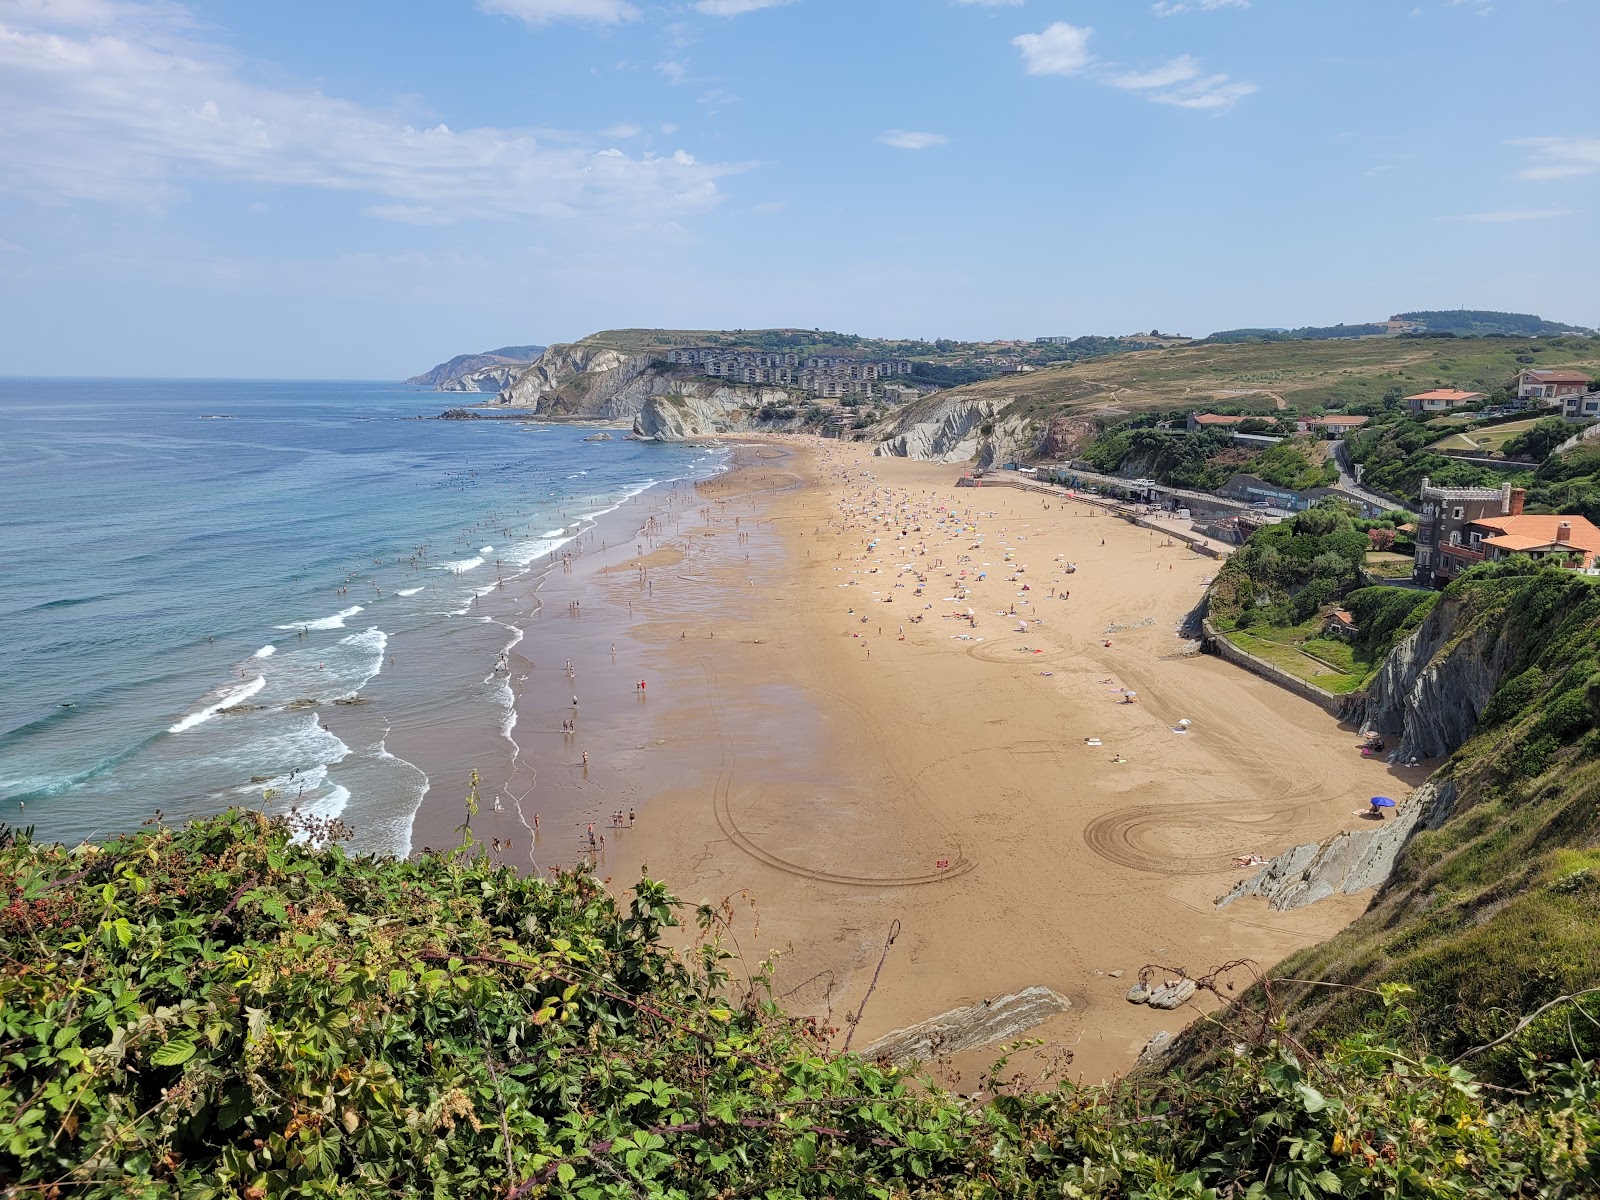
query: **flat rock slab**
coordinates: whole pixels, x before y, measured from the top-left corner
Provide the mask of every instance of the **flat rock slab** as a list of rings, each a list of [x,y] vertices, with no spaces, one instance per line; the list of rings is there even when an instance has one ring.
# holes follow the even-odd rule
[[[1035,986],[951,1011],[903,1029],[896,1030],[877,1040],[861,1052],[866,1059],[888,1058],[898,1066],[929,1060],[966,1051],[1015,1037],[1047,1019],[1072,1007],[1070,1001],[1046,987]]]

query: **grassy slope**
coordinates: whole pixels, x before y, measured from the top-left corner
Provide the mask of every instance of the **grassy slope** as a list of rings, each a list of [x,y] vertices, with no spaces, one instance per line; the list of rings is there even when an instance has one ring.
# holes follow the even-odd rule
[[[1289,409],[1302,411],[1351,402],[1380,400],[1392,386],[1409,394],[1443,385],[1486,391],[1505,386],[1524,365],[1515,360],[1531,346],[1542,346],[1533,367],[1579,367],[1600,371],[1600,338],[1564,338],[1561,345],[1513,339],[1371,339],[1190,346],[1109,356],[1079,364],[990,380],[941,393],[940,398],[1015,400],[1014,414],[1036,417],[1110,407],[1132,410],[1189,408],[1225,404],[1271,410],[1280,396]]]
[[[1407,983],[1418,991],[1413,1007],[1420,1033],[1446,1054],[1506,1033],[1514,1018],[1559,995],[1600,985],[1600,733],[1594,729],[1600,674],[1600,589],[1592,580],[1555,570],[1523,576],[1462,579],[1440,601],[1461,609],[1456,641],[1478,628],[1491,628],[1514,645],[1514,656],[1477,732],[1441,770],[1460,790],[1455,810],[1441,828],[1417,834],[1369,911],[1345,932],[1280,964],[1272,973],[1285,978],[1330,980],[1370,988],[1383,981]],[[1332,1033],[1353,1028],[1373,1002],[1363,993],[1283,987],[1278,998],[1298,1001],[1290,1022],[1298,1030]],[[1534,1045],[1557,1054],[1573,1039],[1591,1054],[1600,1042],[1596,1026],[1567,1014],[1555,1014],[1531,1031]]]

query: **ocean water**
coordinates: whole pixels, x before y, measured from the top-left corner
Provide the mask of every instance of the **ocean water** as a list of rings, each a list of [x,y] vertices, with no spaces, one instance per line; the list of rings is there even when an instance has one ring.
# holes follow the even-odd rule
[[[238,803],[338,816],[356,829],[355,848],[403,855],[411,849],[411,821],[437,770],[463,773],[463,756],[515,751],[513,696],[498,656],[519,641],[539,571],[584,528],[656,483],[707,474],[719,460],[704,448],[581,440],[593,430],[516,421],[434,421],[446,398],[393,385],[341,382],[0,380],[0,819],[67,842],[119,832],[161,810],[171,822]]]

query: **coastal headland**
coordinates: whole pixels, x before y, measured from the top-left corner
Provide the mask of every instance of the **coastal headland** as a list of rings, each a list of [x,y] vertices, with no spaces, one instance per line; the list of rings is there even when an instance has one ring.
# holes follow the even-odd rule
[[[1152,1035],[1187,1018],[1127,1004],[1123,995],[1147,963],[1197,974],[1236,958],[1267,964],[1330,935],[1359,915],[1366,899],[1346,896],[1285,914],[1254,900],[1217,911],[1212,902],[1247,872],[1233,862],[1355,827],[1365,798],[1421,781],[1358,752],[1356,735],[1312,704],[1197,652],[1178,632],[1218,566],[1179,542],[1076,501],[1006,489],[956,489],[953,468],[879,457],[854,444],[778,436],[741,444],[723,475],[646,493],[583,538],[580,555],[544,576],[539,616],[513,654],[518,694],[518,770],[486,786],[479,835],[509,861],[541,869],[590,859],[619,892],[646,871],[691,904],[728,902],[746,970],[776,950],[775,990],[789,1009],[826,1017],[843,1031],[859,1011],[854,1047],[950,1010],[1043,985],[1071,1004],[1027,1034],[1072,1051],[1071,1073],[1094,1079],[1127,1069]],[[459,798],[428,799],[413,842],[440,845],[460,818]],[[947,1081],[971,1080],[995,1055],[989,1046],[943,1064]]]

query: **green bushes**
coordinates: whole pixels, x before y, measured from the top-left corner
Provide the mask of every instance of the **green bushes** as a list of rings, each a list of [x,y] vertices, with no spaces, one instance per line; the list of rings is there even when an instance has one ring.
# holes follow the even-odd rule
[[[1181,1075],[1144,1074],[1110,1085],[1007,1086],[1001,1066],[990,1073],[988,1104],[972,1103],[830,1048],[830,1030],[783,1014],[755,987],[734,983],[718,936],[730,911],[701,907],[701,939],[685,953],[659,943],[681,907],[656,884],[642,881],[624,907],[585,871],[527,880],[466,848],[414,861],[360,859],[294,842],[289,825],[234,811],[176,832],[155,827],[100,847],[67,851],[0,830],[0,874],[11,891],[0,921],[0,1186],[19,1195],[260,1200],[409,1196],[634,1197],[1085,1198],[1100,1200],[1294,1196],[1576,1194],[1593,1191],[1600,1132],[1595,1074],[1536,1026],[1515,1091],[1489,1091],[1427,1046],[1401,987],[1381,987],[1371,1022],[1315,1052],[1287,1032],[1282,1011],[1241,1006],[1202,1018],[1217,1053],[1209,1067]],[[1540,894],[1568,910],[1590,895],[1577,866]],[[1552,978],[1565,970],[1562,948],[1551,947]]]

